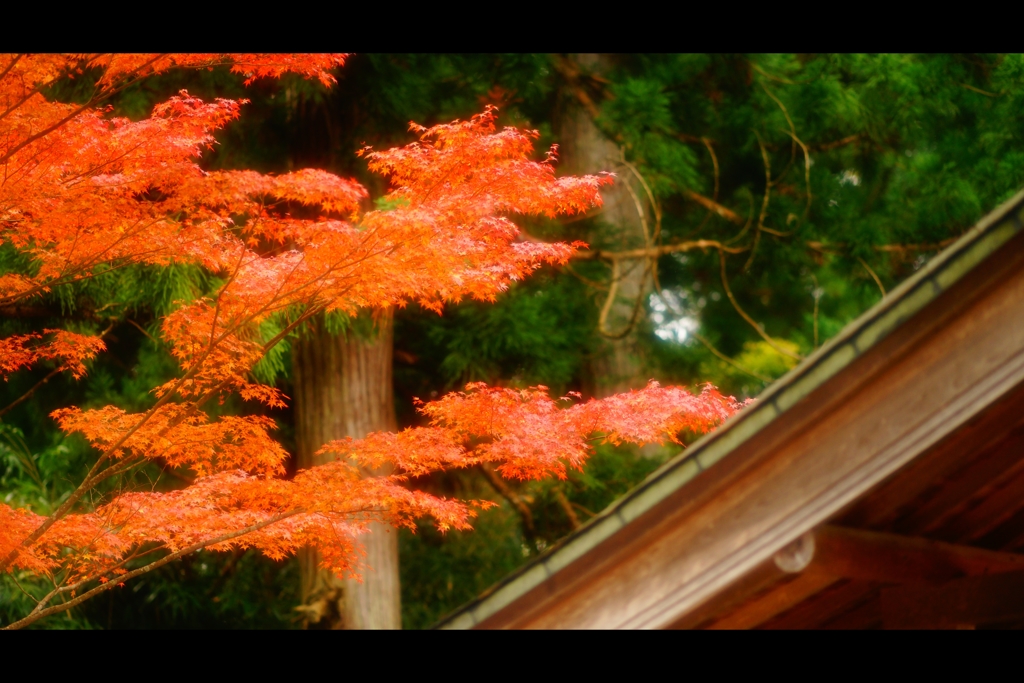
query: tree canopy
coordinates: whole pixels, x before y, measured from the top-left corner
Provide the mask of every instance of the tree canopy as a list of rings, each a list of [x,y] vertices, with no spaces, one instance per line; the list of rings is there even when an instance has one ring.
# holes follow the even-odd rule
[[[640,297],[615,300],[638,311],[633,332],[643,371],[632,380],[638,390],[652,378],[693,387],[708,381],[743,400],[783,374],[1023,183],[1017,103],[1024,92],[1018,55],[779,55],[617,55],[595,60],[575,55],[363,55],[313,58],[246,55],[7,57],[2,63],[5,183],[0,191],[3,391],[3,503],[47,518],[64,506],[98,460],[82,433],[65,434],[48,415],[57,408],[64,427],[106,425],[89,433],[104,452],[117,442],[113,432],[165,401],[151,419],[233,447],[168,450],[174,461],[130,451],[104,462],[126,468],[73,501],[64,512],[93,513],[128,485],[167,496],[240,464],[301,484],[290,458],[288,333],[302,327],[302,311],[338,307],[324,322],[341,334],[363,334],[352,310],[409,301],[395,321],[397,407],[402,426],[445,430],[412,403],[483,381],[491,388],[463,391],[464,401],[505,389],[539,402],[592,388],[594,361],[606,348],[599,330],[616,267],[647,272]],[[408,625],[424,626],[572,530],[679,450],[623,450],[604,445],[591,452],[588,469],[538,481],[506,481],[489,465],[414,477],[401,486],[440,498],[497,498],[503,504],[479,513],[474,534],[440,534],[418,521],[416,536],[403,534],[403,579]],[[561,160],[536,161],[525,149],[564,143],[566,111],[583,110],[616,151],[604,168],[632,191],[647,230],[617,242],[600,225],[609,218],[577,197],[568,214],[536,194],[502,196],[532,214],[455,212],[496,177],[472,176],[421,224],[423,205],[447,153],[482,163],[488,150],[521,155],[523,188],[552,177]],[[261,573],[261,590],[288,573],[236,553],[184,561],[181,571],[207,577],[205,585],[183,592],[183,574],[150,584],[177,596],[165,605],[207,602],[231,577]],[[302,290],[331,264],[315,259],[377,233],[420,239],[420,250],[371,255],[362,280]],[[37,598],[53,588],[10,571],[4,578],[11,622],[33,607],[9,579],[15,576]],[[466,247],[473,258],[497,268],[462,280]],[[439,260],[420,264],[425,244],[440,236]],[[336,225],[330,248],[314,241],[321,225]],[[448,436],[473,457],[478,436]],[[444,150],[452,139],[475,136],[478,146]],[[563,264],[514,281],[545,259]],[[287,624],[287,604],[266,621],[246,623]],[[224,337],[219,356],[204,349],[219,330]],[[282,281],[296,285],[294,296],[273,298]],[[459,239],[444,238],[464,223],[479,226]],[[594,193],[599,177],[570,190]],[[425,125],[410,136],[409,119]]]
[[[520,241],[510,215],[573,215],[598,207],[607,176],[557,177],[551,152],[543,161],[532,161],[534,132],[495,127],[491,109],[464,121],[411,129],[418,141],[388,150],[361,149],[370,169],[387,177],[390,188],[374,210],[360,210],[367,191],[357,183],[314,168],[274,176],[246,170],[204,171],[195,162],[215,131],[237,116],[239,102],[221,99],[210,104],[182,90],[137,122],[95,108],[109,94],[158,70],[229,62],[250,79],[293,71],[331,83],[327,69],[342,63],[337,56],[137,56],[123,57],[10,55],[0,79],[5,145],[0,154],[8,169],[0,198],[3,243],[13,265],[3,276],[0,305],[17,306],[98,280],[115,289],[125,273],[138,268],[193,267],[208,274],[209,292],[173,303],[158,325],[160,337],[179,368],[171,379],[151,388],[152,401],[139,413],[111,405],[95,408],[59,407],[50,414],[64,433],[81,433],[97,454],[83,479],[48,515],[0,503],[0,569],[46,575],[53,586],[14,627],[26,626],[195,551],[253,547],[276,559],[309,545],[317,549],[324,567],[340,575],[361,570],[355,539],[374,519],[411,528],[417,518],[431,516],[439,530],[464,529],[484,501],[446,499],[402,485],[411,477],[491,462],[505,478],[565,477],[566,466],[579,469],[590,452],[592,433],[612,443],[675,440],[682,430],[708,431],[740,406],[710,387],[697,394],[653,383],[642,391],[558,409],[544,387],[516,390],[475,385],[420,407],[430,426],[327,443],[321,451],[338,456],[285,479],[287,452],[268,434],[275,422],[259,415],[210,414],[205,407],[232,395],[273,408],[285,405],[285,394],[255,377],[254,368],[282,338],[314,315],[388,309],[414,301],[432,311],[468,296],[486,302],[545,263],[564,263],[582,243]],[[81,378],[85,361],[105,349],[101,336],[47,329],[5,337],[2,364],[8,373],[48,360]],[[169,491],[135,490],[130,474],[150,460],[191,474],[187,487]],[[50,78],[95,76],[96,90],[81,106],[48,99],[43,92]],[[387,463],[391,474],[365,477],[359,466],[377,469]],[[94,301],[98,310],[120,302]]]

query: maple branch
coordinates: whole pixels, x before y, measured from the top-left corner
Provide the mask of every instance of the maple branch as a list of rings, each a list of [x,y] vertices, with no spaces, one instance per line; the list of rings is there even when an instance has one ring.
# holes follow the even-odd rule
[[[62,371],[64,367],[57,367],[40,380],[21,396],[2,409],[0,409],[0,417],[1,417],[15,407],[26,400],[38,389],[47,383],[51,379]]]
[[[0,571],[5,570],[17,558],[22,548],[26,548],[40,538],[55,523],[69,512],[82,496],[100,482],[127,468],[119,469],[115,466],[97,473],[102,463],[109,458],[134,434],[145,425],[162,406],[168,403],[177,389],[200,369],[201,362],[195,364],[176,382],[174,387],[159,398],[155,404],[130,428],[115,442],[104,450],[87,474],[85,479],[68,497],[60,507],[52,513],[31,533],[17,546],[13,548],[0,562]],[[157,436],[161,437],[182,422],[191,411],[187,409],[171,420]],[[226,379],[208,392],[203,398],[192,403],[189,407],[194,411],[224,386],[227,382]],[[232,331],[228,331],[217,342],[221,343]],[[205,358],[211,353],[213,349],[206,349]]]
[[[214,343],[214,338],[222,301],[231,284],[235,282],[244,262],[246,254],[245,250],[239,249],[239,257],[233,271],[230,275],[225,283],[220,289],[216,297],[213,316],[211,324],[209,347],[212,350]]]
[[[505,482],[489,465],[481,463],[478,467],[492,487],[516,509],[523,521],[525,535],[532,540],[535,535],[535,527],[532,513],[529,507]]]
[[[61,372],[68,368],[62,365],[54,369],[40,380],[21,396],[2,409],[0,409],[0,417],[1,417],[15,407],[27,399],[38,389],[47,383],[48,381]],[[103,332],[98,336],[101,338],[106,336],[112,329],[114,325],[111,325]]]
[[[106,577],[122,567],[129,562],[140,558],[162,549],[163,548],[159,546],[143,553],[133,552],[114,565],[99,573],[70,585],[59,585],[54,581],[54,589],[49,593],[36,601],[36,607],[26,616],[32,616],[43,610],[48,603],[55,597],[75,591],[93,581]],[[65,576],[60,583],[69,578]]]
[[[36,598],[26,591],[19,581],[14,573],[11,573],[10,575],[15,584],[19,591],[31,600],[38,602]]]
[[[575,532],[581,525],[580,520],[573,509],[565,494],[560,486],[556,486],[554,489],[556,499],[568,518],[571,527]]]
[[[0,74],[0,80],[2,80],[25,55],[24,53],[17,53],[12,59],[12,60],[4,70]]]
[[[62,179],[63,184],[68,187],[73,187],[93,175],[102,168],[112,165],[134,152],[143,147],[143,143],[141,141],[134,146],[127,148],[123,152],[73,176]]]
[[[65,611],[98,594],[138,576],[142,575],[191,553],[211,545],[218,544],[261,529],[289,517],[305,512],[302,507],[275,515],[263,521],[233,532],[227,533],[215,538],[200,541],[172,553],[154,562],[120,576],[117,581],[109,581],[98,586],[65,603],[42,610],[4,627],[0,630],[17,630],[49,615]]]
[[[102,90],[88,101],[63,118],[38,132],[29,136],[21,142],[10,149],[0,158],[0,163],[4,163],[19,151],[28,145],[60,128],[82,113],[96,104],[110,97],[138,81],[132,80],[127,80],[120,87]],[[133,70],[129,75],[138,73],[144,68],[157,61],[165,55],[161,54]]]
[[[137,234],[161,222],[162,218],[158,218],[145,225],[139,220],[115,241],[78,266],[76,270],[65,271],[58,277],[35,286],[27,290],[0,299],[0,306],[6,306],[21,299],[30,298],[40,292],[74,282],[80,282],[99,275],[95,273],[82,274],[87,270],[101,263],[107,263],[108,267],[102,274],[108,273],[143,261],[144,257],[162,252],[162,248],[158,248],[148,251],[141,251],[134,254],[132,258],[126,258],[120,263],[104,262],[103,256],[123,242],[136,234],[130,231],[137,229]]]
[[[70,70],[66,69],[60,73],[47,81],[38,84],[29,90],[15,104],[11,105],[0,114],[0,120],[2,120],[25,103],[34,95],[66,76]],[[15,65],[12,63],[5,72],[4,76]]]

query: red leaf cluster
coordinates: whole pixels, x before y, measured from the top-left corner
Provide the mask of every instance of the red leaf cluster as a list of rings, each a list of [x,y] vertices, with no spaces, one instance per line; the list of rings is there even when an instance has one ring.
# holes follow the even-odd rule
[[[432,426],[330,442],[319,452],[337,459],[299,472],[291,481],[279,478],[285,453],[265,434],[271,423],[255,418],[224,418],[211,423],[198,414],[179,421],[173,430],[165,427],[181,413],[176,405],[133,433],[116,454],[120,459],[133,452],[191,468],[200,475],[190,487],[168,493],[124,493],[92,513],[66,516],[39,543],[21,551],[14,565],[27,568],[73,567],[77,573],[102,573],[119,565],[127,553],[155,542],[173,551],[207,541],[212,549],[255,548],[276,559],[307,545],[320,549],[326,567],[343,574],[359,567],[357,538],[374,520],[414,529],[414,519],[431,516],[440,530],[468,528],[476,509],[489,503],[445,499],[407,488],[408,479],[434,472],[491,462],[507,478],[566,477],[566,467],[580,469],[594,447],[594,435],[604,442],[641,444],[677,440],[681,431],[707,432],[742,406],[708,386],[699,395],[651,382],[646,389],[560,408],[558,404],[572,399],[550,399],[544,387],[516,390],[475,384],[420,407]],[[95,411],[57,411],[62,429],[83,432],[92,443],[104,447],[139,420],[110,407]],[[10,521],[0,529],[0,553],[11,547],[42,518],[0,506]],[[256,531],[218,542],[224,535],[290,513],[288,517]],[[361,468],[378,468],[391,464],[393,474],[367,478]]]
[[[0,277],[0,306],[25,301],[62,285],[133,264],[195,263],[224,282],[211,296],[179,304],[161,323],[161,333],[181,369],[178,377],[155,390],[151,409],[132,414],[111,406],[87,411],[65,406],[52,414],[64,431],[82,433],[100,454],[87,480],[48,518],[0,504],[0,569],[18,567],[62,576],[69,583],[124,574],[124,563],[156,547],[179,553],[201,548],[254,547],[276,559],[307,545],[318,548],[326,566],[341,574],[359,567],[357,538],[374,520],[411,528],[416,517],[431,516],[440,529],[464,529],[483,502],[447,500],[408,488],[410,478],[445,469],[492,462],[505,477],[540,478],[582,467],[596,437],[615,444],[676,440],[681,431],[707,432],[739,407],[709,386],[698,395],[652,383],[644,390],[562,408],[544,387],[516,390],[474,385],[421,407],[431,426],[328,443],[321,452],[337,459],[283,480],[286,453],[270,435],[272,420],[256,417],[212,417],[202,408],[208,400],[230,394],[282,407],[287,397],[255,380],[250,372],[270,347],[316,313],[402,306],[413,300],[440,312],[444,303],[471,297],[487,301],[542,265],[564,263],[580,244],[521,242],[514,216],[572,214],[600,206],[600,188],[611,176],[555,177],[553,149],[543,161],[532,160],[537,132],[496,127],[493,108],[466,121],[426,128],[412,125],[420,139],[399,149],[361,151],[371,169],[386,176],[392,185],[379,210],[360,212],[368,192],[357,183],[314,168],[274,177],[249,171],[203,172],[197,160],[214,142],[213,133],[238,116],[241,101],[202,101],[182,91],[139,122],[111,116],[102,99],[140,78],[175,67],[204,68],[226,63],[249,80],[293,72],[328,84],[343,55],[46,55],[0,57],[0,242],[19,252],[32,266]],[[48,358],[80,377],[86,360],[105,348],[100,340],[58,329],[0,339],[0,371],[5,375]],[[194,472],[195,483],[174,492],[122,492],[92,510],[76,512],[85,491],[147,459]],[[96,77],[96,95],[85,106],[49,101],[42,95],[48,85],[66,77]],[[265,339],[262,331],[271,317],[282,324],[281,334]],[[367,477],[361,472],[388,465],[389,476]],[[288,210],[298,204],[313,218],[295,218]]]
[[[11,372],[33,365],[42,360],[59,360],[59,369],[70,371],[77,380],[86,373],[84,362],[107,348],[100,338],[65,331],[48,329],[43,331],[43,335],[36,333],[11,336],[0,340],[0,371],[6,379]],[[45,340],[44,334],[50,339]]]

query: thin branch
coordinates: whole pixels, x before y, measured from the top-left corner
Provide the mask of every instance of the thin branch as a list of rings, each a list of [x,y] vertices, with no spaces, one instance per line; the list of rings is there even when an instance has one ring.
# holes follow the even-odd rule
[[[802,360],[802,356],[790,352],[778,346],[772,338],[740,307],[729,286],[726,274],[725,261],[725,256],[721,252],[719,255],[721,277],[724,289],[728,297],[734,308],[744,320],[748,322],[767,343],[776,351],[784,355],[797,360]]]
[[[863,258],[857,256],[857,258],[860,263],[865,269],[873,279],[880,290],[883,297],[886,296],[886,291],[878,275],[874,272]]]
[[[628,181],[622,183],[632,199],[638,215],[644,240],[645,247],[652,245],[652,240],[646,215],[643,205],[639,197]]]
[[[0,74],[0,80],[2,80],[25,55],[24,53],[19,53],[14,55],[11,62],[4,69]]]
[[[843,138],[839,140],[812,146],[812,149],[817,152],[824,152],[843,147],[858,141],[862,137],[858,134],[854,134]]]
[[[157,344],[162,344],[162,342],[153,336],[135,321],[129,318],[126,318],[126,321],[141,332],[148,338],[152,341]]]
[[[927,244],[903,244],[874,245],[870,248],[875,251],[888,253],[893,252],[899,253],[911,251],[939,251],[943,249],[956,241],[959,237],[953,237],[937,243]],[[845,243],[826,244],[819,241],[807,241],[805,244],[811,249],[823,253],[828,253],[847,248],[849,245]]]
[[[710,351],[721,360],[744,373],[764,382],[770,382],[771,378],[765,376],[748,369],[741,365],[731,358],[727,356],[712,345],[709,341],[699,334],[695,332],[690,332],[693,336],[705,346]]]
[[[0,157],[0,163],[5,162],[24,147],[49,134],[61,127],[91,107],[110,97],[134,82],[129,77],[122,86],[105,91],[101,91],[95,95],[87,102],[56,122],[46,127],[37,133],[29,136],[9,150]],[[135,69],[130,74],[138,73],[165,55],[161,54]]]
[[[57,367],[40,380],[21,396],[2,409],[0,409],[0,418],[12,409],[26,400],[38,389],[47,383],[51,379],[62,371],[63,367]]]
[[[61,372],[67,369],[63,364],[54,369],[34,385],[30,389],[17,399],[2,409],[0,409],[0,418],[13,408],[26,400],[38,389],[47,383],[48,381]],[[101,333],[99,337],[104,337],[114,328],[112,323],[108,328]]]
[[[769,204],[771,187],[772,186],[770,160],[766,149],[758,133],[754,131],[762,154],[763,162],[765,166],[766,185],[763,198],[761,211],[759,216],[750,255],[742,270],[745,271],[749,268],[753,261],[760,238],[761,232],[764,226],[764,222]]]
[[[746,188],[744,188],[747,193],[749,203],[748,214],[747,218],[741,230],[731,238],[727,240],[724,244],[731,244],[740,240],[749,230],[753,223],[754,211],[755,210],[753,193]]]
[[[621,277],[620,258],[612,259],[612,281],[607,298],[600,312],[598,324],[598,332],[603,336],[609,339],[614,340],[625,338],[636,324],[643,302],[643,287],[651,270],[650,265],[653,259],[645,258],[645,269],[641,280],[640,295],[637,296],[630,319],[623,329],[618,332],[611,332],[607,330],[607,319],[613,305],[618,289]]]
[[[999,94],[986,91],[971,85],[964,83],[958,83],[959,86],[966,89],[971,91],[991,98],[995,98],[999,97]]]
[[[596,211],[579,213],[573,216],[561,219],[558,220],[559,225],[566,225],[580,221],[590,219],[602,215],[605,211],[604,206]]]
[[[530,508],[526,504],[504,481],[488,464],[480,464],[479,469],[494,489],[512,505],[517,511],[523,520],[524,530],[526,535],[531,538],[534,536],[535,530],[534,522]]]
[[[573,530],[578,529],[581,525],[580,521],[560,486],[556,486],[554,489],[556,499],[566,515]]]
[[[713,201],[717,202],[719,197],[720,181],[720,172],[719,165],[716,154],[710,140],[706,137],[701,137],[701,140],[708,150],[712,160],[714,172],[714,191],[712,199]]]
[[[211,545],[215,545],[258,530],[282,520],[306,511],[301,508],[276,515],[263,521],[224,535],[195,543],[150,564],[127,573],[118,577],[117,581],[109,581],[98,586],[65,603],[38,612],[6,626],[0,630],[17,630],[49,615],[65,611],[98,594],[136,577],[151,571],[191,553]]]
[[[807,145],[800,140],[794,133],[790,133],[793,139],[801,148],[803,152],[805,163],[805,183],[807,199],[806,205],[803,218],[805,221],[809,214],[812,200],[812,194],[810,180],[811,161]]]
[[[798,85],[793,81],[782,77],[776,76],[765,71],[755,63],[752,61],[748,60],[748,62],[753,69],[766,78],[788,85]]]
[[[815,288],[812,294],[814,300],[813,319],[813,332],[814,350],[817,350],[819,345],[819,330],[818,326],[819,306],[819,301],[822,295],[822,291],[814,274],[810,274]]]
[[[726,207],[711,199],[690,190],[684,190],[683,194],[690,199],[698,203],[734,224],[742,226],[746,221],[734,212]]]
[[[584,250],[578,251],[572,255],[572,259],[583,260],[592,260],[597,259],[613,261],[621,259],[635,259],[647,257],[656,257],[672,253],[686,252],[697,250],[715,249],[722,252],[734,254],[743,253],[749,249],[745,247],[730,247],[716,240],[694,240],[690,241],[651,247],[619,251],[597,250]]]
[[[796,143],[797,138],[795,126],[785,106],[781,101],[763,82],[759,82],[762,88],[769,96],[780,108],[790,128],[791,144],[791,157],[786,167],[777,179],[772,184],[778,183],[786,174],[795,159]]]
[[[569,262],[564,267],[568,272],[586,285],[593,288],[607,291],[610,287],[605,284],[588,278],[580,274],[575,269],[574,270]]]
[[[622,162],[633,174],[641,184],[644,189],[650,203],[655,216],[655,228],[651,239],[655,242],[659,239],[661,230],[662,218],[662,211],[659,202],[657,201],[651,188],[644,177],[634,165],[626,160],[624,148],[622,150]],[[717,178],[716,180],[716,200],[717,198]]]

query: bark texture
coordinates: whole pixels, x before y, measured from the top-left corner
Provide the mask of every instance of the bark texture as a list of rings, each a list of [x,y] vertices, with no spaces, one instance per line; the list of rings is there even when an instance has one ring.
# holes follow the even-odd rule
[[[582,99],[596,96],[589,88],[591,75],[601,77],[612,69],[612,56],[600,54],[568,55],[563,72],[567,78],[556,119],[558,140],[560,145],[560,171],[568,175],[595,174],[604,171],[617,172],[615,184],[603,190],[604,206],[588,238],[593,247],[617,251],[645,246],[644,233],[636,201],[627,188],[627,182],[638,197],[643,197],[643,190],[621,162],[622,156],[619,145],[604,134],[595,123],[592,112]],[[606,338],[598,355],[591,361],[589,394],[602,397],[646,385],[645,364],[634,327],[620,339]],[[645,299],[651,288],[645,260],[620,260],[617,295],[612,303],[605,322],[606,331],[616,333],[629,329],[638,299]],[[641,322],[646,314],[645,301],[641,301],[637,322]],[[599,307],[605,302],[601,296]],[[642,210],[649,211],[644,203]]]
[[[373,338],[361,338],[358,334],[332,335],[321,329],[310,333],[295,341],[293,346],[295,419],[298,466],[304,468],[319,463],[314,452],[327,441],[348,436],[360,438],[373,431],[394,430],[396,426],[392,379],[393,332],[392,316],[389,312],[378,318]],[[371,532],[363,537],[366,569],[362,581],[340,580],[318,569],[315,551],[308,550],[301,555],[302,595],[307,625],[317,628],[372,629],[401,629],[401,620],[397,530],[376,524]]]

